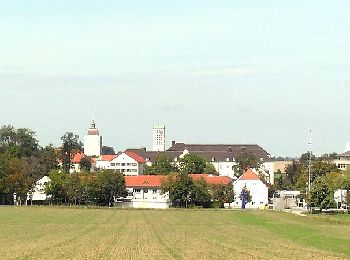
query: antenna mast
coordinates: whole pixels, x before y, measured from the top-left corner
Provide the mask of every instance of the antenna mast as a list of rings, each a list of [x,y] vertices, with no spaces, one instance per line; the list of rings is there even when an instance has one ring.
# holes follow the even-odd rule
[[[309,139],[308,146],[309,144],[308,153],[308,188],[309,204],[309,208],[311,212],[311,167],[312,145],[312,130],[310,129],[309,135]]]

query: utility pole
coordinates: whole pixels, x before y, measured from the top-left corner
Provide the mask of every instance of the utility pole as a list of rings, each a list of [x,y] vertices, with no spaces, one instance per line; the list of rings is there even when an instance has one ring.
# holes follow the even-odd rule
[[[308,191],[309,203],[309,207],[310,213],[312,212],[311,207],[311,167],[312,145],[312,130],[310,129],[309,135],[309,139],[308,146],[309,144],[308,153]]]

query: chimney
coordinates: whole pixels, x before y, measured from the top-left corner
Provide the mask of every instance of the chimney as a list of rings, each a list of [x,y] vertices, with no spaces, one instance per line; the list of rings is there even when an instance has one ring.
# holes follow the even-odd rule
[[[174,146],[176,143],[177,142],[173,140],[171,143],[171,146]]]

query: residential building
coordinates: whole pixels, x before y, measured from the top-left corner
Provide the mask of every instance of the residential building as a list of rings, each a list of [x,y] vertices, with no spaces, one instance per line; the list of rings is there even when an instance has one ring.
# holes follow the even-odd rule
[[[211,162],[220,176],[227,176],[231,178],[235,178],[235,172],[233,166],[236,165],[235,158],[242,152],[248,152],[254,154],[263,161],[267,161],[270,160],[270,154],[258,145],[234,144],[193,144],[177,143],[172,140],[172,146],[164,152],[156,151],[147,151],[145,148],[141,149],[129,149],[126,151],[131,151],[144,158],[148,166],[155,162],[156,158],[161,155],[167,155],[176,165],[182,157],[189,153],[199,155],[206,158],[210,162]],[[263,168],[259,169],[263,174],[266,174]],[[268,181],[270,181],[271,176],[268,176]]]
[[[111,167],[111,161],[117,157],[119,155],[101,155],[100,157],[96,158],[96,168],[101,170],[110,169]]]
[[[128,194],[126,201],[130,203],[129,205],[134,208],[149,208],[164,209],[169,207],[170,203],[169,198],[169,194],[167,193],[162,194],[161,189],[161,184],[164,179],[166,179],[166,176],[148,175],[144,175],[140,176],[125,176],[125,181]]]
[[[69,172],[71,173],[76,172],[80,172],[81,170],[80,166],[80,162],[83,157],[85,157],[85,154],[81,152],[78,152],[74,154],[72,159],[71,160],[71,164]]]
[[[110,161],[110,165],[109,169],[119,170],[119,171],[125,175],[143,175],[143,173],[146,161],[139,155],[131,151],[125,151]]]
[[[163,194],[161,190],[161,186],[162,182],[166,180],[168,176],[154,175],[142,175],[138,176],[125,176],[126,187],[128,191],[128,196],[124,199],[124,204],[134,208],[154,208],[163,209],[168,208],[171,204],[169,198],[169,193],[167,192]],[[190,176],[195,180],[202,178],[209,184],[218,185],[232,185],[232,182],[230,178],[225,176],[217,176],[205,174],[191,174]]]
[[[231,178],[235,178],[235,172],[233,166],[236,165],[235,159],[240,153],[245,152],[251,153],[255,155],[262,161],[266,161],[270,159],[270,154],[266,152],[263,148],[258,145],[254,144],[193,144],[177,143],[174,141],[172,141],[172,146],[166,151],[181,151],[185,153],[188,153],[200,155],[204,157],[213,164],[217,172],[222,176],[228,176]]]
[[[157,124],[158,125],[154,125],[153,130],[153,151],[158,151],[162,152],[165,151],[165,127],[166,126]]]
[[[242,174],[237,180],[233,182],[233,187],[235,194],[235,200],[231,207],[237,208],[241,208],[242,206],[241,194],[243,189],[249,190],[251,197],[251,202],[248,202],[245,206],[245,208],[260,209],[264,209],[268,204],[268,188],[266,184],[259,177],[253,170],[249,169],[249,170]]]
[[[102,135],[101,137],[99,131],[96,127],[95,121],[93,120],[90,127],[87,132],[87,135],[84,136],[84,154],[87,156],[94,157],[98,157],[101,155],[102,143]]]
[[[341,154],[338,154],[336,159],[333,162],[337,165],[338,169],[344,170],[349,169],[350,169],[350,151],[347,151]]]
[[[347,190],[338,189],[334,191],[334,200],[337,205],[337,208],[340,208],[346,206],[347,202]]]

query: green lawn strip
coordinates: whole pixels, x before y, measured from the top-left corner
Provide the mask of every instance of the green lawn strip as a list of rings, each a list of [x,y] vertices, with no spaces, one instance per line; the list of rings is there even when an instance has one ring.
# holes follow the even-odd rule
[[[342,254],[350,257],[350,239],[343,239],[335,237],[330,231],[328,235],[323,234],[317,225],[304,217],[294,216],[291,218],[300,218],[300,220],[291,222],[288,215],[283,217],[284,213],[272,213],[275,214],[279,214],[279,220],[276,220],[274,215],[274,220],[270,219],[271,214],[260,214],[256,212],[251,212],[247,211],[246,214],[242,213],[238,213],[237,216],[240,220],[242,224],[259,226],[284,238],[294,241],[303,245],[309,246]],[[331,230],[331,224],[328,229]],[[304,219],[308,221],[301,221]]]

